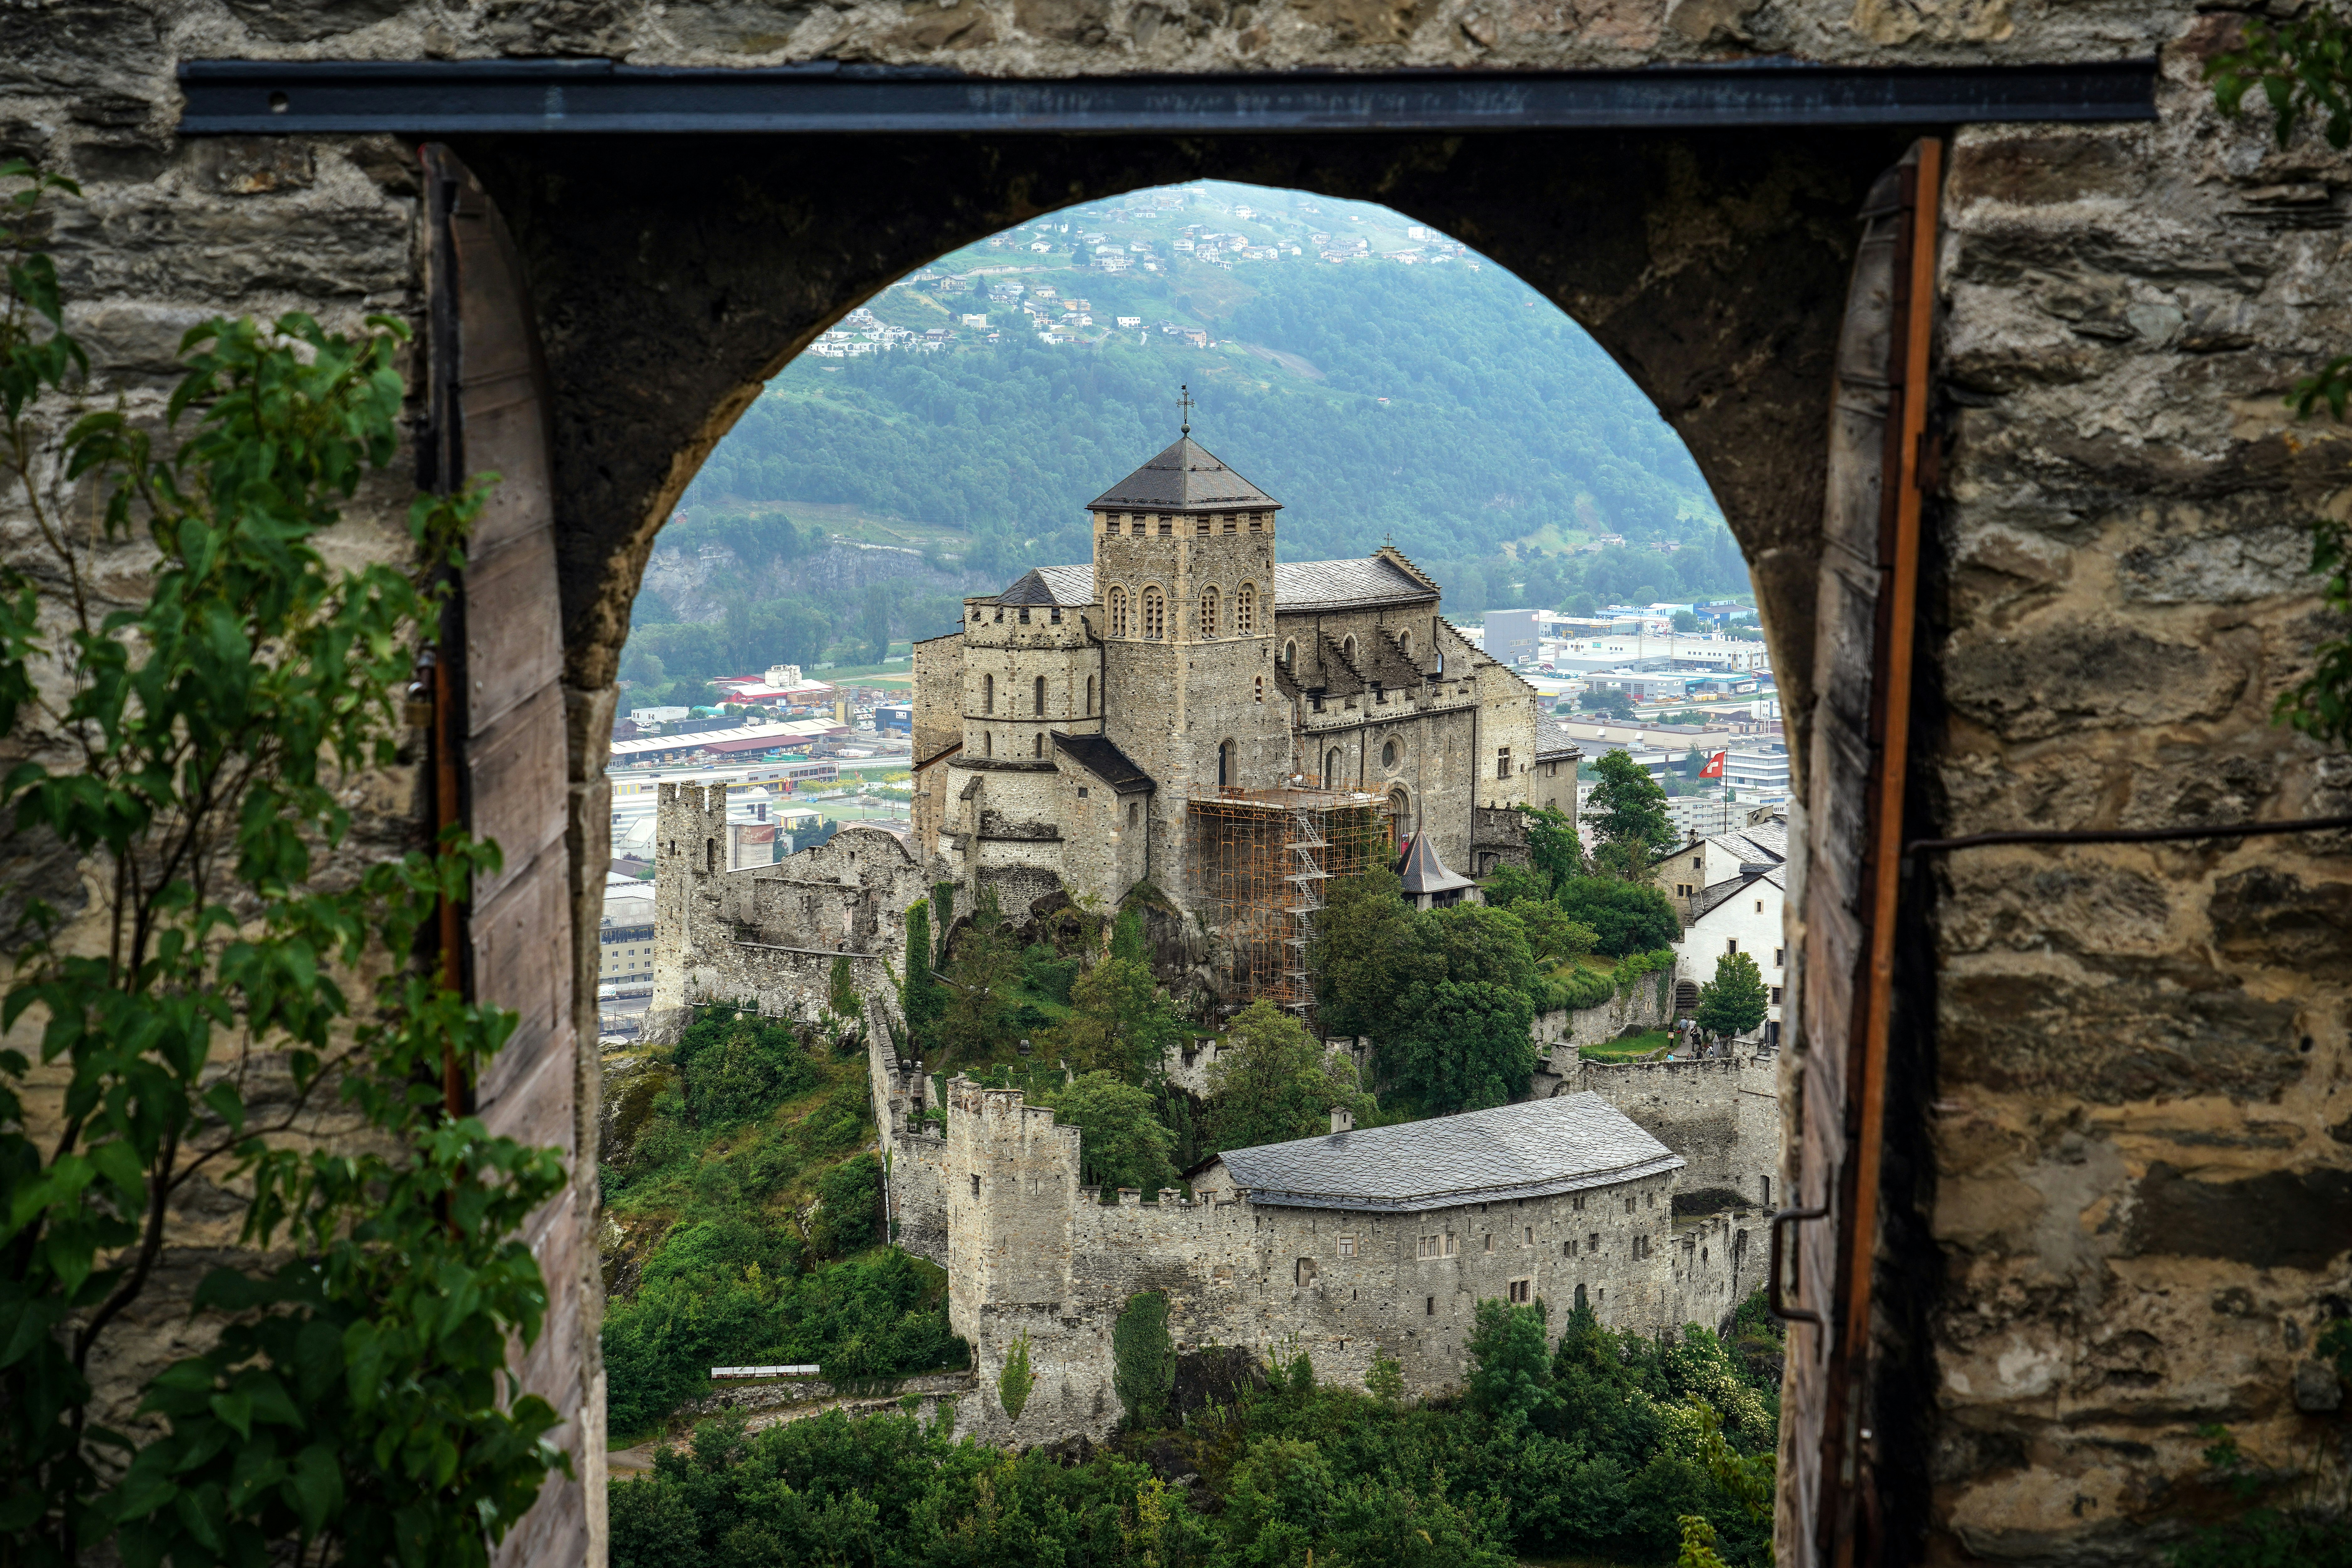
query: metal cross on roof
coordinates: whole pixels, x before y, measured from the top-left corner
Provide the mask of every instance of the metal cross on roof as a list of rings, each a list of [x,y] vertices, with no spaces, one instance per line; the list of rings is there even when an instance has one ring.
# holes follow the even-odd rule
[[[1180,384],[1180,408],[1181,412],[1181,434],[1189,436],[1190,428],[1189,419],[1191,411],[1194,405],[1193,401],[1189,396],[1189,386]]]

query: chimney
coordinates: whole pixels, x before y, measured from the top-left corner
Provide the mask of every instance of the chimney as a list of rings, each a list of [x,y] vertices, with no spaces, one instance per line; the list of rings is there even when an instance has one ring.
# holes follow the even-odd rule
[[[1352,1129],[1352,1110],[1340,1104],[1329,1107],[1329,1131],[1335,1134],[1344,1132]]]

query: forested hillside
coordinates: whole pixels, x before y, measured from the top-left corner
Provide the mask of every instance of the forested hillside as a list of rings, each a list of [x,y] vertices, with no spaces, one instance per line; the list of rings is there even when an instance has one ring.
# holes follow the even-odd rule
[[[803,353],[745,414],[693,484],[665,546],[722,539],[753,568],[810,549],[809,507],[897,521],[939,565],[1004,581],[1030,565],[1086,558],[1085,503],[1177,436],[1179,385],[1191,387],[1195,437],[1286,504],[1281,551],[1290,560],[1366,553],[1387,537],[1442,576],[1451,610],[1472,617],[1490,606],[1746,592],[1746,572],[1694,463],[1647,399],[1577,325],[1511,275],[1386,209],[1214,183],[1076,207],[948,257],[877,297],[835,355]],[[774,655],[817,662],[835,642],[865,647],[879,616],[898,637],[929,635],[947,604],[936,574],[919,590],[844,598],[799,586],[747,604],[737,621],[769,625],[794,644]],[[950,332],[945,347],[856,353],[861,341],[898,331]],[[1686,545],[1668,555],[1641,548],[1573,549],[1604,534]],[[673,607],[646,600],[639,624],[676,618]],[[1334,265],[1320,257],[1352,245],[1362,258]]]

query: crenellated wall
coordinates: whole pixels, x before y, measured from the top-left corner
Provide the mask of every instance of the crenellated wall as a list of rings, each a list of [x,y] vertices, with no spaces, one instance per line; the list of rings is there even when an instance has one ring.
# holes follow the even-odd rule
[[[1546,1197],[1382,1214],[1261,1204],[1212,1176],[1191,1201],[1166,1188],[1151,1203],[1130,1188],[1105,1205],[1098,1189],[1079,1184],[1078,1134],[1011,1089],[988,1089],[960,1078],[949,1084],[947,1134],[899,1138],[893,1145],[904,1230],[930,1246],[931,1186],[942,1192],[951,1322],[972,1345],[981,1393],[958,1412],[959,1431],[1025,1447],[1079,1436],[1099,1441],[1118,1421],[1111,1335],[1130,1296],[1163,1291],[1178,1351],[1236,1346],[1270,1359],[1307,1353],[1322,1379],[1360,1383],[1378,1353],[1399,1360],[1408,1392],[1430,1396],[1460,1387],[1477,1300],[1511,1299],[1515,1283],[1549,1306],[1555,1328],[1580,1297],[1612,1327],[1653,1331],[1722,1321],[1757,1280],[1759,1223],[1746,1213],[1676,1224],[1673,1215],[1677,1173]],[[1025,1338],[1035,1384],[1017,1422],[1007,1418],[997,1388],[1009,1354]]]

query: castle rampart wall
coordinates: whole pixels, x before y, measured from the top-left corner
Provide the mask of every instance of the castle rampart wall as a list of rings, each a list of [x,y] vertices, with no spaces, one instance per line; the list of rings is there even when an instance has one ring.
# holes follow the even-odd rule
[[[1167,1188],[1151,1203],[1129,1189],[1106,1206],[1097,1189],[1077,1185],[1078,1135],[1011,1090],[983,1089],[961,1079],[951,1085],[944,1169],[951,1320],[973,1347],[981,1395],[959,1415],[959,1430],[994,1442],[1028,1445],[1108,1435],[1122,1414],[1113,1390],[1112,1332],[1132,1295],[1164,1291],[1178,1351],[1237,1346],[1271,1360],[1306,1353],[1325,1381],[1361,1382],[1378,1353],[1399,1360],[1408,1392],[1429,1396],[1459,1388],[1478,1300],[1544,1300],[1556,1332],[1581,1294],[1611,1327],[1656,1331],[1696,1320],[1713,1327],[1735,1306],[1753,1270],[1747,1217],[1674,1221],[1675,1173],[1553,1196],[1392,1214],[1261,1205],[1211,1179],[1192,1201]],[[1025,1335],[1035,1385],[1018,1422],[1006,1418],[997,1389],[1008,1355]]]
[[[1777,1195],[1780,1137],[1776,1054],[1662,1062],[1608,1063],[1578,1061],[1559,1093],[1591,1089],[1689,1163],[1680,1184],[1685,1194],[1728,1193],[1751,1205],[1769,1208]]]

